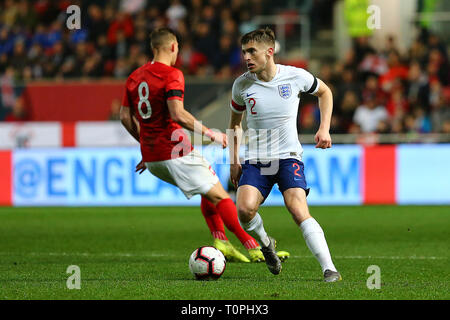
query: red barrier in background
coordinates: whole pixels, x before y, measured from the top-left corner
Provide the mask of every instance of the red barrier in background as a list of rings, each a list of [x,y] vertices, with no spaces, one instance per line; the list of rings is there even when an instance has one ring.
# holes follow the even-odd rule
[[[11,206],[12,204],[12,151],[0,151],[0,205],[4,205]]]
[[[396,145],[388,145],[386,146],[368,146],[364,147],[363,156],[363,175],[364,183],[362,184],[363,188],[363,203],[368,204],[396,204]]]
[[[24,92],[30,114],[30,120],[35,121],[99,121],[108,120],[110,114],[112,101],[117,98],[121,101],[125,85],[125,81],[110,81],[80,82],[65,82],[61,83],[49,82],[37,82],[28,84]]]
[[[63,123],[62,124],[62,145],[65,147],[75,147],[76,145],[76,122],[65,122]]]

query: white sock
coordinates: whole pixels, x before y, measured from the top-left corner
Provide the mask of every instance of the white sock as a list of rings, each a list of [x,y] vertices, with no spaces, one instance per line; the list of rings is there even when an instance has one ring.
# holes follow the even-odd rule
[[[259,214],[260,213],[256,213],[255,217],[253,219],[246,223],[240,222],[241,225],[244,230],[257,240],[260,246],[267,246],[270,244],[270,240],[264,228],[262,219]]]
[[[305,220],[300,224],[300,228],[303,234],[303,236],[309,249],[316,258],[320,264],[323,272],[327,269],[329,269],[333,271],[337,271],[332,261],[331,256],[327,243],[325,239],[324,233],[321,227],[315,219],[311,217]]]

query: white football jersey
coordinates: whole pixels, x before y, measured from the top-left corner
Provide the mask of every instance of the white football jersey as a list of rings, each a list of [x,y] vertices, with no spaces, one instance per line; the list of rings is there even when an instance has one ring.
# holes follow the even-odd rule
[[[271,161],[269,160],[294,158],[301,161],[303,150],[298,138],[297,127],[297,117],[300,99],[300,92],[316,93],[319,88],[319,84],[316,78],[309,72],[301,68],[277,64],[277,73],[270,82],[260,81],[255,74],[248,71],[236,79],[232,88],[232,99],[230,106],[234,112],[239,113],[247,111],[248,141],[244,160]]]

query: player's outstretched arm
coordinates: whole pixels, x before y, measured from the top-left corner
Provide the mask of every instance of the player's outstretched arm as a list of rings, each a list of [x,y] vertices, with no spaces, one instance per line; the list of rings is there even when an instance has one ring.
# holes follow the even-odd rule
[[[241,142],[242,136],[242,121],[243,113],[238,113],[231,111],[231,114],[229,127],[231,134],[229,138],[230,142],[230,146],[229,150],[230,154],[230,178],[232,183],[237,187],[238,182],[240,178],[242,171],[242,167],[239,160],[239,150]]]
[[[322,81],[318,78],[319,85],[319,89],[314,95],[318,97],[319,102],[320,116],[320,125],[318,130],[315,136],[316,148],[323,148],[321,149],[331,148],[332,144],[331,136],[329,132],[330,128],[331,120],[333,105],[333,98],[332,93],[329,87]]]
[[[120,119],[122,124],[131,135],[139,142],[140,141],[139,134],[140,136],[139,129],[139,122],[135,119],[134,115],[133,115],[130,107],[127,107],[121,106],[120,111]]]
[[[193,115],[184,109],[183,102],[177,99],[167,100],[167,103],[170,115],[172,119],[186,129],[194,132],[199,134],[208,136],[211,140],[222,145],[223,148],[226,148],[228,143],[226,135],[224,133],[218,132],[213,131],[200,123]]]

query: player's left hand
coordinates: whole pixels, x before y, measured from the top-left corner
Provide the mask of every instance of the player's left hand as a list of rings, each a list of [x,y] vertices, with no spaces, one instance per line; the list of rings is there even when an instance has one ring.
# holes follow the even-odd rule
[[[315,148],[320,148],[322,149],[331,148],[332,144],[331,138],[330,134],[328,130],[320,129],[319,129],[316,134],[314,138],[316,144]]]
[[[140,175],[142,173],[147,169],[143,160],[141,160],[136,167],[136,168],[135,172],[139,172]]]

